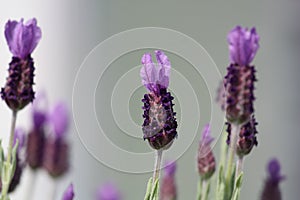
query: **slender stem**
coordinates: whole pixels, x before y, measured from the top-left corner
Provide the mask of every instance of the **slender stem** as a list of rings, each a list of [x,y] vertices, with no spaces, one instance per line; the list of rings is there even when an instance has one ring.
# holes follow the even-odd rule
[[[160,173],[160,171],[162,156],[163,150],[161,149],[156,151],[158,152],[157,153],[155,165],[155,167],[154,165],[155,169],[153,173],[153,181],[152,186],[154,186],[154,184],[159,177]]]
[[[237,178],[242,171],[243,169],[243,165],[244,157],[243,156],[239,156],[237,161],[236,168],[236,175],[235,173],[236,180]]]
[[[197,195],[197,200],[201,200],[201,195],[202,191],[203,183],[202,179],[200,178],[198,182]]]
[[[11,170],[12,162],[11,164],[13,145],[14,137],[16,121],[17,117],[17,111],[13,111],[12,114],[11,124],[11,128],[10,132],[8,148],[7,157],[5,162],[4,171],[5,171],[4,174],[2,172],[2,185],[3,185],[1,194],[1,198],[4,199],[9,199],[7,196],[12,174]]]
[[[231,131],[230,140],[230,146],[228,154],[227,166],[226,183],[228,184],[230,182],[233,170],[234,157],[235,157],[237,143],[238,135],[240,130],[240,126],[238,125],[232,124],[231,127],[232,127]]]
[[[202,192],[201,196],[201,200],[206,200],[207,198],[207,187],[208,185],[206,180],[203,180],[202,183],[202,190],[201,194]]]

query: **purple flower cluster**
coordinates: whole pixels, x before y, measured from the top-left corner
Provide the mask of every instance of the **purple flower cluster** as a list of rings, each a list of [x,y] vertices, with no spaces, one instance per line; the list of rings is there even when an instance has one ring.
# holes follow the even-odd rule
[[[32,87],[34,83],[33,76],[34,78],[34,63],[31,54],[36,47],[41,37],[41,29],[37,25],[36,19],[28,20],[25,24],[21,18],[20,22],[14,21],[8,21],[5,27],[5,36],[10,50],[13,55],[12,60],[9,65],[9,75],[7,79],[5,87],[1,91],[1,95],[11,110],[15,111],[20,110],[33,101],[34,97],[34,92]]]
[[[170,62],[165,54],[161,51],[155,51],[155,52],[158,63],[157,66],[152,62],[151,54],[145,54],[142,58],[142,62],[143,66],[140,72],[142,82],[148,91],[149,93],[145,94],[143,100],[142,98],[144,112],[143,116],[144,118],[144,122],[142,127],[144,135],[144,139],[147,139],[150,145],[155,149],[165,149],[169,147],[172,143],[177,134],[176,127],[177,129],[177,122],[175,116],[176,114],[173,110],[173,104],[172,102],[173,98],[170,92],[167,92],[167,88],[169,84],[169,80],[170,72],[171,67]]]
[[[96,195],[96,200],[121,200],[121,195],[119,191],[115,185],[111,183],[107,183],[99,187],[99,188]]]
[[[164,172],[165,172],[163,177],[160,189],[160,200],[176,200],[177,198],[177,191],[175,178],[176,168],[176,162],[167,162],[166,165]]]
[[[75,196],[74,192],[74,188],[73,184],[70,184],[64,193],[63,196],[62,200],[73,200],[74,196]]]

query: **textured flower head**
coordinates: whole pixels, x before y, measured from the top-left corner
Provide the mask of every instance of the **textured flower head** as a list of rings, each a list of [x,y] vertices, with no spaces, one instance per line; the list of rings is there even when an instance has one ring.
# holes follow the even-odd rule
[[[120,200],[121,198],[120,192],[119,191],[116,187],[116,186],[111,183],[107,183],[102,186],[101,186],[97,192],[97,194],[96,199],[99,200]]]
[[[73,184],[70,184],[64,193],[63,196],[62,200],[73,200],[74,196],[74,189]]]
[[[5,36],[10,50],[14,57],[17,57],[21,59],[25,59],[27,56],[31,54],[36,47],[41,37],[41,30],[37,25],[37,19],[33,18],[24,23],[22,18],[19,22],[13,20],[13,21],[9,20],[6,24],[5,29]]]
[[[229,48],[230,54],[230,60],[232,64],[236,64],[240,66],[244,66],[249,65],[254,58],[255,55],[259,47],[259,37],[254,27],[250,30],[247,29],[240,26],[237,26],[229,32],[228,37]]]
[[[141,75],[143,85],[146,87],[149,92],[158,93],[160,88],[167,88],[169,85],[169,78],[171,69],[171,65],[169,60],[167,56],[161,51],[156,49],[155,53],[157,62],[159,62],[157,64],[153,63],[151,54],[149,53],[144,54],[141,60],[143,66],[140,71],[140,77]]]
[[[56,137],[59,138],[63,137],[65,135],[69,125],[69,116],[67,106],[66,104],[62,102],[58,102],[54,107],[49,117],[49,121],[53,127],[54,132]]]
[[[215,171],[215,167],[216,165],[214,156],[210,145],[213,140],[213,139],[210,134],[210,125],[208,124],[204,126],[202,133],[201,139],[199,143],[198,155],[197,157],[198,171],[200,175],[203,179],[208,179],[212,176]]]
[[[14,139],[14,146],[16,143],[18,139],[18,151],[17,149],[18,153],[25,145],[25,142],[26,138],[24,130],[20,128],[18,128],[15,130]]]
[[[143,116],[144,118],[144,122],[142,127],[144,135],[144,139],[147,139],[150,145],[155,149],[166,149],[170,147],[174,139],[177,135],[177,122],[175,116],[176,114],[173,110],[173,105],[172,101],[174,98],[167,90],[169,83],[169,78],[171,67],[170,63],[166,55],[161,51],[157,50],[155,52],[158,63],[157,66],[152,62],[151,54],[144,54],[142,58],[142,62],[143,66],[140,72],[142,82],[147,89],[149,93],[145,94],[142,100],[144,104],[143,108],[144,112]]]

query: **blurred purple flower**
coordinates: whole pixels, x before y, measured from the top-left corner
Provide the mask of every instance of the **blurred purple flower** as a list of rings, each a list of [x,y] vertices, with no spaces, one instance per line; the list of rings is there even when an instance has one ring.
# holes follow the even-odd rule
[[[33,125],[35,128],[39,128],[43,126],[47,120],[48,110],[48,106],[46,94],[43,92],[39,92],[36,97],[34,101],[33,102],[32,107],[32,111]]]
[[[247,29],[240,26],[237,26],[229,32],[228,37],[229,48],[230,54],[230,60],[232,64],[236,64],[240,66],[245,66],[249,65],[254,58],[255,55],[259,47],[259,37],[254,27],[250,30]]]
[[[199,143],[198,155],[197,156],[198,171],[200,175],[203,179],[208,179],[212,176],[215,171],[216,164],[214,156],[210,145],[213,140],[213,139],[210,134],[210,125],[208,124],[204,126],[202,133],[201,139]]]
[[[53,126],[53,130],[55,134],[56,137],[60,138],[64,136],[65,135],[69,125],[69,115],[68,111],[67,106],[66,104],[62,102],[58,102],[54,107],[52,111],[49,116],[49,121],[52,126]]]
[[[41,31],[40,27],[37,26],[37,22],[35,18],[29,20],[25,23],[23,23],[23,19],[22,19],[18,22],[14,20],[12,21],[10,20],[6,23],[5,28],[5,36],[10,50],[14,57],[18,57],[19,58],[24,59],[31,54],[36,47],[38,43],[41,38]]]
[[[116,187],[116,186],[111,183],[107,183],[105,184],[99,188],[96,195],[96,199],[99,200],[119,200],[121,199],[121,195],[119,191]]]
[[[280,190],[279,185],[280,182],[285,179],[285,176],[281,175],[280,172],[280,164],[278,160],[276,159],[272,159],[268,164],[267,168],[268,176],[265,182],[265,183],[262,194],[261,195],[261,200],[280,200],[282,199]]]
[[[63,196],[62,200],[73,200],[74,196],[75,196],[74,193],[74,189],[73,184],[70,184],[66,190],[65,191],[63,195]]]
[[[176,200],[177,196],[177,190],[175,178],[176,168],[176,163],[175,161],[173,162],[167,162],[164,171],[164,176],[163,176],[161,185],[160,190],[160,200]]]

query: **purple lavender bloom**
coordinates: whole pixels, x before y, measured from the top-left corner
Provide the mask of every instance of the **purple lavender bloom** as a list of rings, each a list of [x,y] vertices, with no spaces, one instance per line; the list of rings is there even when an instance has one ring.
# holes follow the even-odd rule
[[[37,96],[32,105],[32,114],[33,126],[37,128],[39,128],[43,126],[46,122],[47,121],[48,109],[47,104],[47,100],[46,96],[44,92],[39,92],[37,95]]]
[[[254,115],[253,114],[250,120],[250,121],[243,125],[240,130],[239,137],[237,143],[237,147],[236,152],[238,156],[242,157],[250,153],[253,147],[258,145],[256,134],[258,133],[256,127],[258,124],[255,119]],[[228,131],[227,143],[229,146],[230,142],[231,129],[231,125],[230,123],[226,123],[227,125],[227,133]]]
[[[24,59],[31,54],[36,47],[38,43],[41,38],[41,30],[37,25],[37,20],[34,18],[29,20],[24,24],[22,19],[21,18],[20,22],[14,21],[9,20],[6,24],[5,27],[5,36],[10,50],[14,57],[21,58],[19,59]]]
[[[5,28],[5,36],[11,52],[13,53],[13,58],[9,65],[9,75],[6,81],[5,87],[1,89],[1,97],[13,111],[17,111],[22,109],[31,102],[33,101],[34,97],[34,92],[32,87],[34,83],[34,63],[31,54],[37,45],[41,37],[41,31],[37,24],[36,19],[32,19],[23,24],[23,19],[21,19],[20,22],[14,21],[8,21]]]
[[[116,186],[111,183],[107,183],[105,184],[99,188],[96,195],[96,199],[99,200],[119,200],[121,199],[121,195],[119,191],[116,187]]]
[[[236,64],[240,66],[244,66],[249,65],[254,58],[255,55],[259,47],[259,37],[254,27],[250,30],[247,29],[240,26],[238,26],[233,29],[232,29],[228,35],[228,39],[230,55],[230,60],[232,64]]]
[[[53,137],[48,137],[45,144],[43,165],[50,175],[54,177],[59,177],[63,175],[68,171],[69,167],[69,146],[64,137],[66,135],[69,122],[69,117],[67,107],[65,103],[59,101],[54,107],[52,111],[49,115],[49,122],[52,127],[54,132]]]
[[[141,100],[144,104],[143,108],[144,112],[143,116],[144,120],[143,127],[144,139],[147,139],[151,147],[155,149],[159,149],[163,148],[165,149],[169,148],[177,134],[176,127],[177,129],[177,122],[175,116],[176,114],[173,110],[173,104],[172,102],[173,98],[170,92],[167,92],[167,88],[169,84],[170,69],[171,67],[170,62],[165,54],[161,51],[155,51],[155,52],[158,63],[157,66],[152,61],[151,54],[147,53],[143,55],[142,60],[143,66],[140,73],[142,80],[142,82],[148,91],[149,93],[144,95],[144,99]]]
[[[210,146],[213,140],[213,139],[210,134],[210,126],[208,123],[204,128],[203,130],[201,139],[199,143],[198,155],[197,157],[198,171],[200,175],[203,179],[208,179],[212,176],[215,171],[216,161],[215,163],[215,158],[212,151],[211,146]]]
[[[175,178],[176,168],[176,162],[167,162],[166,165],[164,172],[165,172],[163,177],[160,189],[160,200],[176,200],[177,198],[177,191]]]
[[[261,200],[280,200],[282,199],[280,190],[279,185],[280,182],[285,179],[285,176],[281,175],[280,172],[280,164],[278,160],[276,159],[272,159],[269,163],[267,167],[268,176],[265,182],[264,188],[261,196]]]
[[[252,28],[250,32],[246,29],[239,27],[234,28],[228,35],[228,39],[230,52],[231,62],[230,66],[227,68],[228,72],[224,80],[225,81],[226,115],[227,120],[231,123],[238,124],[243,124],[248,122],[250,118],[254,111],[253,102],[255,100],[254,93],[254,83],[256,80],[255,73],[256,71],[254,67],[249,65],[253,59],[255,55],[259,45],[258,46],[259,37],[256,33],[255,28]]]
[[[74,196],[75,196],[74,193],[74,189],[73,184],[70,184],[66,190],[65,191],[63,195],[63,196],[62,200],[73,200]]]
[[[55,133],[55,137],[59,137],[58,138],[62,137],[66,134],[69,124],[69,118],[67,106],[66,104],[62,102],[58,102],[54,107],[52,111],[49,116],[49,122],[52,124],[54,133]]]

